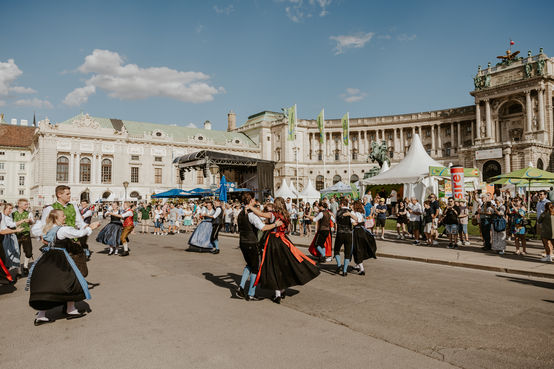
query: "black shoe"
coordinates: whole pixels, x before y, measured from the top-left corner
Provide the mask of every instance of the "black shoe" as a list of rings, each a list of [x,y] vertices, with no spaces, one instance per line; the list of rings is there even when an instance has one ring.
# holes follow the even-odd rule
[[[219,254],[220,252],[220,250],[218,249],[214,249],[210,252],[213,254]]]
[[[236,291],[237,296],[239,296],[241,298],[246,299],[246,295],[247,296],[245,292],[244,288],[243,288],[239,286]]]
[[[27,277],[29,274],[29,269],[24,267],[22,267],[22,269],[21,276],[23,277]]]
[[[357,274],[360,275],[365,276],[365,271],[361,271]]]
[[[281,300],[281,296],[274,296],[272,299],[273,302],[277,304],[280,304]]]
[[[127,251],[125,251],[121,253],[120,256],[125,257],[123,256],[128,256],[129,254],[129,252]]]
[[[342,267],[337,267],[336,272],[335,270],[335,274],[339,274],[339,276],[342,272]]]
[[[487,246],[480,248],[485,251],[490,251],[491,249],[491,247],[485,247]]]
[[[343,271],[342,274],[343,277],[345,277],[349,274],[347,272]]]

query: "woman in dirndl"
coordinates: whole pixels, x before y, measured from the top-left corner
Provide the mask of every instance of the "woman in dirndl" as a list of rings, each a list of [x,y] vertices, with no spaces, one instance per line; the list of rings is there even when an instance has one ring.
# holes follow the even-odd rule
[[[206,207],[201,210],[198,215],[199,219],[202,219],[192,234],[188,242],[189,246],[196,247],[202,249],[207,249],[211,250],[213,246],[210,240],[212,232],[213,227],[212,222],[213,219],[211,217],[215,212],[212,201],[206,202]]]
[[[350,215],[355,222],[352,233],[353,253],[353,258],[356,265],[354,267],[358,272],[359,275],[365,275],[365,271],[363,261],[370,258],[376,258],[376,242],[372,233],[364,227],[364,219],[365,211],[362,202],[358,200],[353,203],[353,211]]]
[[[105,245],[109,246],[109,250],[108,255],[118,255],[118,249],[121,244],[121,237],[123,226],[121,219],[121,217],[115,216],[120,214],[119,206],[119,202],[112,202],[112,210],[105,213],[105,217],[110,216],[110,222],[105,226],[101,229],[96,238],[96,241]]]
[[[26,289],[30,289],[29,305],[37,311],[34,322],[35,326],[50,323],[54,321],[46,316],[46,311],[59,306],[63,306],[63,310],[66,320],[83,317],[86,313],[78,311],[74,302],[91,298],[88,288],[88,284],[70,254],[78,254],[83,251],[80,245],[72,239],[90,235],[93,229],[99,227],[99,222],[95,222],[78,231],[75,227],[63,226],[66,217],[62,210],[52,210],[49,215],[44,226],[38,221],[33,228],[34,233],[38,225],[38,233],[42,229],[42,239],[49,244],[40,249],[43,253],[31,267]]]
[[[296,248],[286,234],[290,223],[290,217],[286,207],[285,200],[281,197],[277,197],[274,202],[274,209],[269,213],[264,213],[254,208],[248,206],[248,210],[252,210],[257,215],[266,218],[269,216],[272,223],[277,219],[283,223],[269,232],[265,239],[261,262],[255,285],[265,289],[274,290],[275,294],[272,301],[279,304],[284,294],[286,288],[298,285],[304,285],[319,275],[320,271],[315,262]]]

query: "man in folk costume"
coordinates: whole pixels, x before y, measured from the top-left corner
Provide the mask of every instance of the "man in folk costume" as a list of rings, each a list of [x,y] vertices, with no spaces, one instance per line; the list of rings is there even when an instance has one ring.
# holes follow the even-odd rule
[[[342,198],[340,202],[340,209],[337,210],[337,230],[334,249],[334,254],[337,264],[337,273],[343,276],[347,276],[348,266],[352,256],[352,225],[354,221],[351,217],[351,211],[348,206],[348,201],[346,198]],[[340,251],[343,246],[344,248],[344,264],[341,262]]]
[[[121,242],[125,251],[119,255],[124,256],[129,256],[128,240],[128,236],[134,228],[134,223],[133,216],[134,218],[133,204],[128,202],[124,202],[124,212],[120,215],[122,219],[123,227],[121,235]]]
[[[213,218],[212,225],[213,226],[210,241],[213,247],[212,252],[213,254],[217,254],[220,252],[218,242],[218,238],[219,232],[223,224],[223,219],[224,213],[221,204],[220,200],[214,200],[215,213],[211,217]],[[207,216],[205,217],[209,217],[211,216]]]
[[[256,301],[255,292],[256,287],[254,285],[259,271],[260,261],[259,250],[258,231],[268,231],[276,228],[282,225],[282,221],[278,220],[270,224],[265,224],[259,217],[246,207],[255,207],[256,201],[252,193],[248,192],[242,195],[242,202],[243,206],[237,218],[238,229],[239,233],[239,247],[242,253],[246,263],[239,286],[237,290],[237,295],[248,301]],[[245,290],[247,281],[250,276],[250,281],[248,291]]]
[[[324,261],[328,258],[327,262],[331,260],[332,247],[331,230],[335,221],[333,214],[328,209],[327,203],[321,202],[319,206],[319,212],[317,216],[312,218],[313,222],[317,222],[317,231],[315,236],[309,249],[310,253],[315,256],[319,256],[320,262]]]
[[[29,261],[33,258],[32,245],[30,233],[30,225],[34,223],[34,219],[32,213],[28,211],[29,203],[27,199],[20,199],[18,202],[18,206],[17,210],[13,212],[11,216],[16,224],[24,230],[16,234],[19,246],[23,249],[24,257],[24,261],[21,267],[21,275],[24,277],[28,276],[29,270]]]
[[[81,229],[85,228],[87,224],[85,223],[77,206],[70,202],[71,196],[70,186],[60,185],[55,188],[55,193],[57,200],[55,203],[45,208],[42,213],[40,228],[41,228],[45,225],[49,215],[52,210],[62,210],[66,217],[65,221],[65,225]],[[37,232],[32,232],[41,235],[41,231]]]
[[[84,222],[86,225],[90,225],[92,220],[93,213],[87,200],[82,200],[81,203],[81,208],[80,212]],[[90,260],[91,252],[89,249],[87,241],[88,239],[88,235],[86,235],[79,239],[82,247],[88,260]]]

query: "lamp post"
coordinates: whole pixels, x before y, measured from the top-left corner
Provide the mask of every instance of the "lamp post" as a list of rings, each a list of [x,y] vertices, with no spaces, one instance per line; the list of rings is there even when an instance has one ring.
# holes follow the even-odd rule
[[[209,167],[209,170],[212,175],[212,185],[216,185],[215,177],[217,174],[219,170],[218,166],[216,164],[212,163]]]
[[[130,182],[124,181],[123,184],[123,186],[125,190],[124,201],[126,201],[127,195],[127,190],[129,183]]]

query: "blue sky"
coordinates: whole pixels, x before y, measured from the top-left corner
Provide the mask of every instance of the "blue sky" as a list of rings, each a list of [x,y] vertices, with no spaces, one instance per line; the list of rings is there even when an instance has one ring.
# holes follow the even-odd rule
[[[549,1],[478,1],[395,1],[313,0],[149,1],[18,1],[0,0],[0,110],[6,118],[31,119],[35,111],[39,120],[47,116],[53,121],[62,121],[82,111],[94,116],[185,125],[210,120],[216,129],[225,129],[227,112],[231,109],[237,113],[237,121],[240,125],[248,116],[264,110],[279,111],[283,107],[297,103],[299,118],[313,118],[325,107],[326,118],[338,118],[348,111],[351,117],[375,116],[425,111],[472,104],[472,79],[479,64],[483,66],[505,52],[510,38],[516,42],[514,47],[525,55],[529,49],[535,55],[542,46],[547,55],[554,56],[554,4]]]

